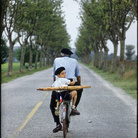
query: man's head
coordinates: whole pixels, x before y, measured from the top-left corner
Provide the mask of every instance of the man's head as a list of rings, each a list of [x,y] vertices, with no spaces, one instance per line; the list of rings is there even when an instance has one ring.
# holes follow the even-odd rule
[[[63,48],[61,51],[61,56],[71,56],[73,54],[72,51],[71,51],[67,48]]]
[[[60,78],[65,78],[66,76],[65,68],[64,67],[60,67],[56,69],[55,74],[56,75]]]

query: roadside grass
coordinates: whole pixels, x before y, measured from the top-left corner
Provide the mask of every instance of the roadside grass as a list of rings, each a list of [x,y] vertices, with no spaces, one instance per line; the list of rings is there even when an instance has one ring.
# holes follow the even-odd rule
[[[108,81],[116,87],[118,87],[122,89],[128,94],[135,99],[137,98],[137,69],[135,68],[131,69],[133,68],[129,69],[127,67],[124,75],[124,77],[120,78],[119,77],[118,69],[115,73],[110,73],[109,71],[105,72],[103,70],[93,67],[92,64],[88,65],[84,64],[91,69],[103,78]]]
[[[28,70],[27,66],[28,68],[28,63],[25,64],[24,68],[23,73],[20,73],[19,71],[20,67],[20,63],[18,62],[14,63],[13,64],[13,69],[12,74],[9,78],[7,75],[8,63],[2,64],[1,67],[1,83],[6,83],[15,79],[21,77],[28,75],[30,75],[36,72],[41,71],[45,69],[47,69],[53,66],[48,66],[41,68],[39,68],[39,62],[38,65],[38,69],[35,70],[33,66],[32,69],[32,71]]]

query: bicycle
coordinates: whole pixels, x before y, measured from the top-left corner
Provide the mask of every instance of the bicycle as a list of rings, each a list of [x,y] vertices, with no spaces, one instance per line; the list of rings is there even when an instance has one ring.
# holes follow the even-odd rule
[[[63,137],[66,138],[67,138],[67,134],[69,126],[70,120],[71,109],[72,103],[72,98],[70,101],[64,100],[60,103],[59,110],[59,112],[60,122],[63,123]],[[49,91],[62,90],[78,90],[84,88],[91,88],[91,86],[87,86],[83,85],[84,86],[80,85],[82,86],[65,86],[55,87],[51,87],[37,88],[37,90],[45,91]]]
[[[71,110],[72,102],[72,98],[70,101],[64,100],[62,101],[59,107],[59,114],[60,122],[63,123],[63,138],[67,138],[67,134],[69,126],[70,121],[71,117],[70,119]]]

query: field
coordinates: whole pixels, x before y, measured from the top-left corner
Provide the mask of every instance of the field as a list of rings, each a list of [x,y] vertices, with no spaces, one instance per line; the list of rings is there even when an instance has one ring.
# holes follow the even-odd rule
[[[116,87],[120,87],[122,89],[128,94],[134,98],[136,99],[137,97],[137,62],[131,61],[125,61],[125,73],[123,78],[119,78],[119,75],[118,70],[114,73],[110,73],[109,71],[105,72],[103,70],[93,67],[92,63],[89,65],[85,65],[88,67],[101,76],[101,77],[110,82]],[[110,68],[111,60],[110,62],[109,60],[109,70]],[[118,60],[117,63],[117,67],[118,69],[119,64]]]
[[[7,73],[8,63],[4,63],[6,64],[2,64],[1,67],[1,71],[2,75],[1,76],[1,83],[5,83],[17,78],[27,75],[33,74],[35,72],[43,70],[48,68],[52,66],[47,66],[44,68],[39,68],[39,62],[38,65],[38,69],[35,70],[33,66],[32,69],[32,71],[29,71],[27,67],[28,67],[28,63],[25,64],[23,73],[20,73],[19,71],[20,67],[20,63],[13,63],[13,68],[12,75],[9,77],[7,77]]]

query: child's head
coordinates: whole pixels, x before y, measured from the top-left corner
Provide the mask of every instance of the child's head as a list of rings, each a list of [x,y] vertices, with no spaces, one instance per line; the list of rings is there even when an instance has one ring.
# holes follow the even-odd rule
[[[58,70],[55,71],[55,75],[56,75],[60,78],[65,78],[66,76],[65,68],[64,67],[60,67],[56,69]]]

